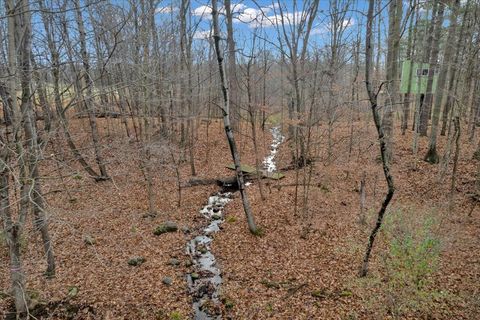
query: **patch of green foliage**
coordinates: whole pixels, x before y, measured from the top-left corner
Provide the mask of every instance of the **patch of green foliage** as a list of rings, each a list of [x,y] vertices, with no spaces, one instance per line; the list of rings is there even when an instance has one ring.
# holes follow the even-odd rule
[[[252,174],[256,173],[256,168],[252,166],[245,164],[241,164],[240,166],[240,170],[245,173]],[[235,170],[235,164],[232,163],[232,164],[227,165],[226,168],[233,170]]]
[[[255,231],[256,232],[252,232],[252,234],[258,237],[263,237],[265,234],[265,232],[263,228],[259,226],[258,226]]]
[[[441,248],[441,241],[438,232],[439,221],[433,213],[420,212],[413,209],[397,209],[391,210],[386,216],[382,229],[382,236],[385,246],[384,250],[381,254],[380,272],[372,272],[371,276],[362,280],[362,284],[369,292],[373,292],[372,288],[380,289],[382,299],[372,296],[370,302],[372,308],[379,309],[393,317],[401,317],[420,313],[428,314],[435,308],[435,304],[441,301],[446,297],[444,293],[433,287],[433,275],[438,269],[438,265]]]
[[[231,298],[224,296],[223,297],[222,295],[221,300],[227,310],[233,309],[234,305],[235,305],[233,300]]]
[[[325,193],[329,193],[330,191],[329,187],[327,185],[321,184],[320,187],[321,191]]]
[[[156,235],[161,235],[165,233],[175,232],[179,229],[178,228],[175,224],[167,223],[163,223],[155,228],[153,232],[155,236]]]
[[[3,231],[0,231],[0,244],[1,246],[5,246],[7,245],[6,238],[6,237]]]
[[[6,292],[0,291],[0,300],[2,300],[10,297]]]
[[[281,287],[281,285],[277,282],[271,281],[267,279],[264,279],[259,282],[265,286],[265,287],[275,289],[280,289]]]
[[[274,126],[279,125],[281,122],[282,118],[282,114],[283,113],[280,112],[272,114],[267,117],[267,121],[266,122]]]
[[[268,303],[266,306],[266,310],[271,313],[274,311],[273,306],[273,304],[272,303]]]
[[[72,175],[72,178],[76,180],[82,180],[83,178],[83,176],[78,173],[74,173],[76,174]]]
[[[68,289],[68,297],[73,298],[77,296],[79,291],[79,288],[76,286],[70,286]]]
[[[229,223],[233,223],[237,221],[236,217],[231,215],[229,215],[228,217],[227,215],[226,222]]]
[[[182,314],[180,312],[176,311],[175,311],[170,314],[170,319],[173,320],[182,320],[183,318]]]

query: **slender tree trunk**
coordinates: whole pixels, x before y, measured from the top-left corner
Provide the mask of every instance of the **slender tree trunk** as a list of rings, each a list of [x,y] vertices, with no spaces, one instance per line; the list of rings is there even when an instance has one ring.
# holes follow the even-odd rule
[[[413,96],[411,92],[412,87],[413,73],[413,64],[415,55],[415,49],[417,38],[417,26],[419,10],[417,8],[415,11],[415,17],[410,17],[409,29],[408,34],[408,41],[407,48],[406,59],[411,61],[411,66],[409,70],[408,77],[407,93],[404,94],[403,109],[403,115],[401,129],[404,136],[408,127],[408,122],[410,115],[410,100]],[[409,3],[415,7],[417,6],[417,0],[411,0]],[[412,25],[415,21],[415,27]]]
[[[366,173],[364,170],[363,172],[360,184],[360,191],[359,189],[360,197],[360,212],[359,223],[363,225],[366,224],[365,208],[366,196],[366,189],[365,191],[366,185]]]
[[[261,180],[262,176],[258,151],[257,139],[257,135],[256,133],[257,129],[257,125],[256,110],[254,110],[252,98],[251,77],[251,67],[252,61],[250,60],[247,65],[246,84],[247,94],[248,112],[250,117],[250,121],[252,133],[252,139],[254,148],[255,158],[255,163],[257,174],[257,181],[261,198],[263,200],[265,200],[265,197],[263,189],[263,185]]]
[[[48,223],[45,214],[45,205],[39,179],[38,163],[41,152],[38,142],[37,129],[35,123],[35,115],[33,109],[31,90],[32,71],[31,68],[31,41],[32,37],[31,30],[31,21],[28,2],[25,0],[23,11],[23,31],[20,51],[17,55],[21,67],[20,78],[22,91],[21,104],[21,110],[23,117],[23,126],[25,134],[25,140],[27,144],[27,151],[28,171],[30,175],[30,180],[33,186],[26,186],[26,188],[31,189],[32,195],[28,197],[32,202],[36,228],[40,231],[44,247],[45,254],[47,258],[47,268],[46,275],[52,278],[55,274],[55,263],[52,245],[48,229]]]
[[[42,18],[45,30],[47,40],[47,44],[50,52],[52,63],[53,92],[55,108],[59,119],[60,125],[65,135],[69,147],[77,160],[88,174],[96,180],[101,180],[100,176],[92,169],[76,146],[70,133],[68,127],[67,119],[63,105],[60,89],[60,54],[57,49],[53,38],[51,21],[49,17],[47,16],[43,0],[39,1],[39,5],[42,11]]]
[[[394,126],[393,122],[394,108],[399,98],[398,91],[398,63],[400,36],[400,26],[402,18],[403,6],[403,2],[400,0],[394,0],[390,2],[389,13],[388,50],[387,55],[387,64],[386,87],[388,96],[382,121],[382,125],[384,129],[385,137],[385,141],[387,148],[387,161],[391,161],[393,149],[393,132]]]
[[[465,39],[464,35],[466,24],[466,18],[468,11],[470,0],[467,3],[464,14],[462,20],[460,34],[459,32],[455,53],[455,57],[450,67],[446,102],[444,104],[442,116],[442,126],[441,130],[440,135],[445,136],[446,132],[448,118],[450,110],[453,106],[458,85],[459,80],[457,76],[458,66],[461,57],[465,51]],[[460,47],[463,50],[459,50]]]
[[[439,157],[436,149],[438,125],[439,125],[441,107],[443,102],[444,92],[447,82],[447,76],[449,71],[451,59],[452,59],[456,46],[454,46],[456,33],[457,15],[460,4],[460,0],[455,0],[450,17],[450,23],[444,55],[443,62],[438,79],[433,110],[429,148],[425,157],[425,161],[432,163],[438,163]]]
[[[30,97],[29,91],[25,91],[26,81],[29,77],[29,65],[25,66],[26,50],[30,53],[30,46],[31,36],[29,8],[27,0],[5,0],[5,9],[7,16],[8,34],[8,90],[12,96],[12,119],[13,145],[9,148],[2,148],[0,152],[3,161],[0,165],[0,204],[1,216],[3,221],[10,258],[10,276],[17,317],[17,319],[23,319],[28,309],[28,297],[25,282],[25,275],[22,266],[20,243],[22,233],[29,207],[28,194],[28,164],[27,153],[24,148],[25,142],[22,132],[22,123],[24,118],[28,120],[30,119],[21,113],[25,110],[25,104]],[[11,149],[15,154],[18,164],[20,176],[20,202],[17,221],[13,221],[10,211],[9,188],[9,154]],[[22,94],[21,99],[21,109],[15,96],[18,91],[17,78],[20,78]],[[2,138],[2,146],[9,140]]]
[[[93,84],[90,72],[90,66],[86,41],[86,34],[82,15],[80,7],[79,0],[74,0],[75,11],[79,35],[80,50],[84,71],[83,77],[85,82],[86,90],[86,96],[84,101],[90,125],[95,156],[96,161],[99,168],[102,180],[106,180],[109,179],[104,161],[100,149],[100,141],[95,112],[93,96]]]
[[[234,163],[237,180],[242,199],[244,209],[248,224],[249,229],[251,233],[256,234],[258,230],[253,216],[245,187],[243,173],[241,169],[241,163],[239,154],[236,145],[230,121],[230,107],[229,90],[227,86],[225,75],[225,69],[222,51],[220,45],[220,31],[217,4],[217,0],[212,0],[212,20],[214,33],[213,34],[215,50],[217,58],[220,80],[223,97],[223,105],[222,110],[224,123],[224,127]]]
[[[383,129],[378,110],[377,97],[373,89],[371,81],[372,58],[372,36],[373,12],[375,0],[369,0],[369,4],[367,17],[366,44],[366,52],[365,81],[374,121],[377,130],[383,167],[384,176],[387,183],[387,193],[378,214],[376,223],[370,235],[362,265],[359,275],[362,277],[366,276],[368,272],[368,266],[373,245],[377,234],[382,224],[385,213],[390,202],[393,197],[395,190],[393,177],[390,172],[390,165],[386,158],[387,154],[384,130]]]
[[[15,301],[15,308],[18,318],[24,316],[27,311],[28,297],[26,293],[25,280],[25,276],[23,270],[20,246],[21,226],[18,224],[13,222],[10,211],[9,188],[9,173],[6,164],[8,161],[8,154],[6,149],[2,154],[2,162],[0,170],[0,217],[3,222],[3,230],[5,231],[7,243],[9,249],[10,263],[10,276],[14,301]]]
[[[48,132],[50,131],[52,126],[53,116],[47,101],[47,95],[44,83],[37,66],[33,54],[31,54],[32,74],[36,87],[35,91],[38,97],[39,103],[42,110],[42,114],[44,122],[44,130]]]
[[[455,194],[456,182],[458,167],[458,163],[460,152],[461,125],[459,116],[456,116],[453,121],[454,122],[455,138],[455,150],[453,162],[453,166],[451,180],[450,191],[449,206],[449,210],[452,211],[454,206],[454,198]]]
[[[429,69],[425,99],[421,110],[420,117],[420,123],[419,132],[421,136],[427,136],[428,129],[428,125],[431,114],[431,110],[433,99],[433,86],[435,71],[438,63],[438,59],[441,36],[442,26],[443,22],[445,5],[441,1],[437,0],[438,2],[438,10],[436,14],[432,19],[432,26],[434,26],[433,37],[430,44]]]
[[[240,99],[239,88],[239,84],[236,78],[236,68],[237,70],[236,61],[236,46],[234,37],[233,26],[233,17],[231,1],[229,0],[224,0],[225,14],[226,18],[227,36],[228,62],[228,83],[230,90],[230,103],[232,118],[231,116],[233,129],[237,129],[237,125],[241,118]]]

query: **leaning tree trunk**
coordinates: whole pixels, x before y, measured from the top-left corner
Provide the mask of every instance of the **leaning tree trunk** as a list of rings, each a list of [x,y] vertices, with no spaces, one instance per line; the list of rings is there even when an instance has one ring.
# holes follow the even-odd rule
[[[230,121],[230,115],[229,111],[230,107],[229,90],[226,83],[225,72],[225,67],[223,61],[223,54],[220,47],[220,32],[217,5],[217,0],[212,0],[212,13],[213,33],[214,43],[218,66],[223,97],[223,105],[222,109],[224,126],[232,157],[234,162],[236,175],[238,183],[239,190],[241,194],[244,209],[250,231],[254,234],[258,232],[250,206],[245,186],[243,174],[241,167],[240,156],[237,149]]]
[[[370,234],[362,266],[359,275],[362,277],[366,276],[368,272],[368,266],[373,245],[377,234],[382,224],[384,215],[391,200],[395,192],[394,181],[390,171],[390,167],[387,158],[387,148],[385,140],[385,135],[378,110],[377,95],[373,89],[371,81],[372,55],[372,36],[373,12],[375,0],[369,0],[367,20],[366,48],[365,77],[366,87],[375,125],[377,131],[384,174],[387,185],[387,193],[380,209],[378,212],[377,219],[375,226]]]

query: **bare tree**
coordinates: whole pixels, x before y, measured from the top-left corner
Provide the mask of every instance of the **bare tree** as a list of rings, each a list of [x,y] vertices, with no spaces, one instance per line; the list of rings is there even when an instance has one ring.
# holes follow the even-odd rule
[[[292,148],[292,163],[297,167],[305,166],[310,160],[305,145],[305,133],[302,125],[304,122],[302,118],[305,114],[304,87],[306,58],[310,34],[318,11],[319,0],[314,0],[303,2],[303,8],[298,15],[298,2],[294,0],[292,12],[290,14],[281,2],[277,0],[277,5],[280,17],[280,22],[274,22],[278,30],[281,45],[286,44],[287,50],[281,50],[282,58],[284,61],[288,61],[288,70],[289,74],[288,78],[291,86],[291,99],[289,103],[289,114],[292,122],[297,123],[290,128],[291,139],[294,144]]]
[[[382,125],[384,129],[386,146],[387,146],[386,160],[391,162],[393,149],[393,132],[394,128],[393,119],[394,109],[399,99],[398,90],[398,61],[400,45],[400,40],[401,36],[400,31],[400,25],[402,21],[403,9],[403,2],[400,0],[394,0],[390,2],[389,9],[388,46],[386,68],[386,87],[388,96],[382,121]]]
[[[251,233],[256,234],[258,231],[251,209],[245,186],[243,173],[241,169],[241,165],[240,156],[238,152],[230,122],[230,108],[229,89],[227,85],[225,74],[225,69],[222,50],[220,44],[221,40],[217,4],[217,0],[212,0],[212,14],[213,34],[215,50],[217,58],[221,87],[223,98],[223,106],[221,107],[223,115],[224,127],[226,135],[235,167],[235,171],[238,185],[241,195],[244,209],[249,229]]]
[[[367,92],[374,121],[378,136],[378,140],[380,145],[380,151],[385,179],[387,183],[387,193],[378,212],[375,226],[370,234],[362,266],[359,275],[362,277],[366,276],[368,272],[368,266],[373,245],[378,232],[382,224],[384,216],[395,191],[394,181],[390,171],[390,165],[387,156],[387,145],[386,145],[384,129],[382,125],[378,109],[378,101],[377,103],[378,92],[375,92],[371,81],[371,73],[373,56],[372,53],[372,39],[373,13],[375,2],[375,0],[369,0],[369,3],[367,17],[366,40],[365,80]]]
[[[12,94],[12,99],[2,102],[11,103],[12,117],[11,128],[12,138],[7,130],[3,131],[0,140],[2,148],[0,153],[2,162],[0,168],[0,215],[5,233],[10,257],[10,275],[15,306],[18,318],[27,317],[29,299],[25,284],[25,274],[23,269],[20,242],[28,213],[33,208],[35,226],[41,231],[42,238],[47,259],[47,275],[52,277],[55,273],[55,266],[53,248],[48,230],[47,220],[45,216],[45,206],[39,178],[38,163],[40,154],[35,117],[33,110],[31,87],[32,81],[31,56],[32,48],[31,43],[32,39],[31,18],[30,6],[28,0],[7,0],[5,4],[8,19],[8,84],[9,90]],[[9,191],[10,187],[9,180],[16,174],[20,175],[16,178],[20,183],[20,204],[18,208],[17,220],[14,220],[12,211],[16,210],[11,206]],[[16,93],[21,91],[20,106],[18,103]],[[16,160],[17,164],[11,163]]]
[[[429,148],[425,157],[425,161],[432,163],[438,163],[439,159],[436,149],[439,122],[440,118],[440,113],[443,102],[444,92],[447,85],[447,78],[450,68],[450,63],[453,57],[455,48],[454,46],[456,34],[458,9],[460,5],[460,0],[455,0],[450,16],[450,24],[447,37],[443,60],[438,79],[432,116],[432,121]]]
[[[428,125],[431,114],[431,108],[433,100],[433,84],[435,72],[438,63],[438,59],[442,26],[444,17],[444,12],[445,6],[443,2],[436,0],[434,3],[431,26],[429,31],[432,31],[427,41],[428,50],[425,53],[425,60],[429,60],[429,71],[425,99],[421,105],[420,112],[419,132],[421,136],[427,136]]]
[[[76,16],[76,22],[78,27],[80,48],[81,57],[83,68],[83,73],[82,78],[85,84],[86,97],[84,97],[84,101],[90,125],[95,158],[100,171],[101,179],[104,180],[109,179],[106,169],[105,163],[102,156],[100,148],[100,139],[96,120],[93,96],[93,86],[92,75],[90,72],[90,61],[87,50],[86,37],[86,33],[81,10],[79,0],[73,0]]]

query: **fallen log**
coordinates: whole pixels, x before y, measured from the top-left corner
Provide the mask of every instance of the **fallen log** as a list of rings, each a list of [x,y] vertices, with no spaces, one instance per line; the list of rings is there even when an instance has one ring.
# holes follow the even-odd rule
[[[182,188],[192,187],[204,185],[208,185],[215,184],[220,187],[227,189],[238,189],[238,184],[236,176],[231,176],[233,177],[218,178],[210,179],[212,178],[203,179],[199,179],[197,178],[188,180],[185,184],[182,185]],[[256,178],[255,176],[247,175],[245,175],[244,178],[247,181],[252,180]]]
[[[196,186],[205,185],[216,184],[217,179],[202,179],[194,178],[196,179],[191,179],[186,182],[182,187],[192,187]]]

